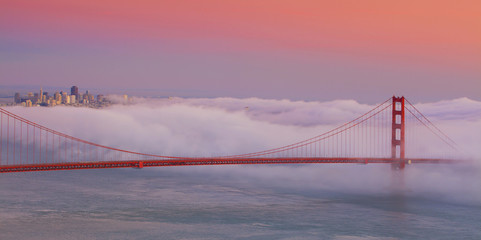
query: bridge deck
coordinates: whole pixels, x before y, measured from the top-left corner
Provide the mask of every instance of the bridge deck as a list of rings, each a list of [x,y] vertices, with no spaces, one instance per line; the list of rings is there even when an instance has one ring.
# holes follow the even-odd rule
[[[208,165],[237,165],[260,164],[302,164],[325,163],[353,163],[358,164],[381,163],[400,163],[401,159],[385,158],[319,158],[314,158],[190,158],[171,160],[139,160],[117,161],[88,162],[72,163],[37,164],[21,165],[0,166],[0,173],[13,172],[43,171],[60,170],[90,169],[113,168],[137,168],[150,167],[173,166],[185,166]],[[431,159],[415,158],[413,159],[405,159],[405,163],[461,163],[467,161],[451,159]]]

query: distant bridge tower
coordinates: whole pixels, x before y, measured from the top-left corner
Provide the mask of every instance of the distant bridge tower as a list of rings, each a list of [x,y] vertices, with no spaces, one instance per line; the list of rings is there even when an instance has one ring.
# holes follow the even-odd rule
[[[399,161],[393,163],[391,168],[401,170],[405,168],[405,97],[397,97],[393,96],[392,101],[392,150],[391,148],[392,153],[391,157],[394,159],[398,159]]]

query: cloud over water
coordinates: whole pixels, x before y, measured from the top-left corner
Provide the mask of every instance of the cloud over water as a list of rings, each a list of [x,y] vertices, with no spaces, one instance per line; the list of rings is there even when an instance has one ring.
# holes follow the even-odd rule
[[[45,126],[67,134],[104,145],[128,150],[165,155],[188,156],[211,156],[237,154],[259,151],[277,147],[300,141],[320,134],[351,120],[372,109],[374,105],[361,104],[353,100],[338,100],[326,102],[312,102],[250,98],[245,99],[229,98],[200,99],[188,98],[154,99],[135,98],[132,105],[114,105],[106,109],[73,108],[69,107],[39,108],[28,108],[14,107],[7,110]],[[167,171],[190,171],[206,176],[216,175],[231,179],[250,181],[254,184],[266,183],[294,189],[325,189],[335,191],[386,193],[392,190],[392,173],[389,166],[371,164],[367,166],[349,165],[238,166],[172,168]],[[410,194],[477,204],[481,204],[481,171],[479,166],[453,166],[411,165],[405,170],[404,183]],[[429,103],[420,103],[415,106],[468,152],[478,158],[481,154],[481,103],[466,98]]]

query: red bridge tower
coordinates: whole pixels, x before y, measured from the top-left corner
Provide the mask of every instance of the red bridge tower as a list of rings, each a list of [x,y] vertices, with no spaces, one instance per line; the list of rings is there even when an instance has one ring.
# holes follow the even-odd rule
[[[398,159],[398,161],[393,163],[392,166],[393,169],[399,169],[401,170],[405,168],[405,97],[397,97],[393,96],[392,101],[392,153],[391,157],[394,159]]]

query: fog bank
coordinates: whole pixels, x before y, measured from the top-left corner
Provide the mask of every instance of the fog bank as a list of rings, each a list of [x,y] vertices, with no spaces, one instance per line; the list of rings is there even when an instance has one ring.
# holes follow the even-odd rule
[[[353,100],[340,100],[325,102],[312,102],[250,98],[246,99],[229,98],[199,99],[172,98],[168,99],[155,99],[133,98],[133,104],[127,105],[117,104],[105,109],[76,108],[61,106],[50,108],[36,108],[8,107],[7,110],[52,129],[80,138],[108,146],[140,152],[166,155],[187,156],[211,156],[246,153],[264,150],[289,144],[318,135],[351,120],[372,109],[374,105],[361,104]],[[253,185],[264,183],[290,188],[311,190],[320,189],[365,193],[388,193],[392,191],[393,175],[388,165],[338,165],[321,164],[317,165],[226,166],[161,169],[158,171],[189,171],[207,176],[218,175],[226,178],[251,181]],[[481,205],[481,172],[478,160],[473,167],[445,165],[441,166],[413,165],[408,166],[404,174],[404,188],[409,194]],[[429,103],[419,103],[414,105],[476,159],[481,157],[481,103],[466,98]]]

